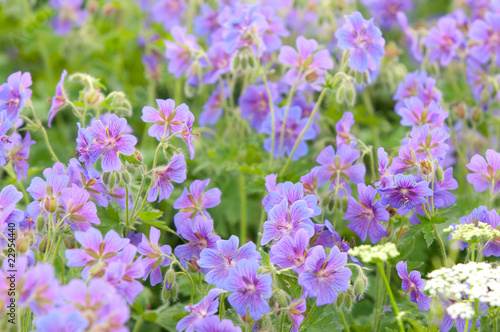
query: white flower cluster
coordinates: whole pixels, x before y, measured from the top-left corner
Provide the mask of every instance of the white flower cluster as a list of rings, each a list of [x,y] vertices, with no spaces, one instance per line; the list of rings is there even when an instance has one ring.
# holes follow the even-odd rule
[[[447,307],[446,310],[447,312],[453,320],[457,319],[459,317],[463,319],[463,320],[470,319],[474,316],[475,313],[473,308],[470,302],[456,302]]]
[[[373,263],[386,262],[389,258],[393,258],[399,256],[399,252],[395,244],[390,242],[373,246],[367,245],[361,245],[353,248],[349,250],[348,254],[359,258],[366,263]]]
[[[432,295],[439,295],[458,301],[462,301],[465,297],[469,302],[474,302],[476,299],[491,306],[500,307],[500,266],[493,267],[490,263],[482,263],[470,262],[466,264],[459,264],[449,268],[443,268],[433,271],[428,274],[424,290],[428,291]]]
[[[479,221],[477,225],[473,224],[463,224],[457,225],[454,229],[452,225],[444,230],[446,232],[452,232],[452,240],[458,240],[470,243],[477,243],[494,239],[496,237],[500,237],[500,231],[492,228],[489,224],[481,222]]]

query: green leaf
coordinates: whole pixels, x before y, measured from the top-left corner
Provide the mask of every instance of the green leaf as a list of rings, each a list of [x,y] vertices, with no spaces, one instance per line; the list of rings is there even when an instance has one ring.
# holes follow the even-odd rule
[[[137,158],[133,155],[128,156],[121,154],[119,154],[119,157],[122,162],[127,162],[134,165],[142,165],[143,163],[137,160]]]
[[[262,264],[265,266],[270,266],[270,259],[269,254],[265,252],[261,247],[259,250],[259,251],[261,255],[262,259]]]
[[[433,228],[433,226],[429,224],[426,224],[423,228],[422,230],[424,234],[424,239],[426,240],[428,248],[432,243],[433,243],[435,238]]]
[[[147,311],[143,313],[142,318],[147,321],[153,322],[153,323],[157,321],[158,315],[159,314],[153,311]]]
[[[140,219],[146,222],[156,219],[160,218],[163,214],[163,211],[142,211],[138,216]]]

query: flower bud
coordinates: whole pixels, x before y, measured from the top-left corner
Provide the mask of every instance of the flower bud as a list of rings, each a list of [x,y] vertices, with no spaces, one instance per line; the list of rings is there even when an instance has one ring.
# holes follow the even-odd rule
[[[76,241],[74,237],[75,236],[69,235],[64,239],[65,247],[68,249],[72,249],[76,248]]]
[[[99,262],[90,269],[89,276],[94,277],[101,277],[104,275],[105,269],[104,271],[105,263],[103,262]]]
[[[467,108],[465,104],[463,103],[458,103],[453,109],[458,119],[465,119],[467,116]]]
[[[200,271],[200,268],[196,261],[194,259],[190,261],[189,261],[187,265],[188,265],[188,271],[194,273],[196,273]]]
[[[57,209],[58,203],[57,205],[57,200],[53,198],[46,198],[44,202],[44,210],[50,213],[54,213]]]
[[[84,97],[85,102],[90,105],[95,107],[101,105],[104,100],[104,96],[102,92],[101,92],[99,88],[95,88],[88,91],[87,92]]]
[[[341,203],[342,211],[347,211],[348,201],[348,197],[346,196],[345,195],[342,199]]]
[[[20,242],[17,247],[18,247],[18,252],[23,253],[25,253],[29,247],[30,243],[30,238],[28,237],[24,237]]]
[[[435,175],[438,182],[443,182],[444,178],[444,172],[442,168],[438,166],[438,167],[435,172]]]
[[[284,290],[280,289],[279,291],[278,289],[278,300],[281,307],[287,307],[290,301],[290,297],[289,296]]]
[[[481,108],[479,107],[475,107],[472,112],[471,119],[472,121],[476,123],[480,123],[483,117],[483,112]]]
[[[346,293],[344,297],[344,305],[347,310],[351,310],[353,302],[352,298],[350,294]]]
[[[177,299],[178,291],[178,287],[177,283],[174,283],[170,289],[169,291],[170,299],[175,300]]]
[[[176,274],[172,266],[168,269],[168,270],[166,274],[165,281],[165,287],[168,289],[170,289],[172,285],[176,282]]]
[[[113,189],[114,188],[117,181],[117,176],[116,172],[112,172],[108,180],[107,185],[109,189]]]
[[[344,298],[344,293],[339,293],[336,301],[336,305],[337,307],[341,307],[343,306]]]
[[[347,103],[351,106],[353,106],[355,102],[356,95],[356,91],[354,86],[351,82],[348,87],[347,90]]]
[[[170,293],[170,289],[168,289],[164,287],[162,288],[161,297],[163,303],[164,301],[164,303],[169,299]]]
[[[109,182],[109,178],[111,174],[112,173],[107,172],[105,173],[103,173],[101,177],[103,182],[107,184]]]
[[[346,88],[344,82],[339,86],[339,87],[336,93],[336,102],[339,104],[343,103],[344,99],[345,101]]]
[[[142,163],[143,159],[141,153],[137,150],[135,150],[134,155],[134,156],[137,160],[138,161]]]
[[[121,174],[121,178],[125,184],[130,184],[131,180],[131,176],[129,172],[127,170],[123,170]]]
[[[49,242],[47,237],[44,237],[41,241],[39,245],[39,251],[42,255],[43,254],[46,252],[47,246],[47,245]]]

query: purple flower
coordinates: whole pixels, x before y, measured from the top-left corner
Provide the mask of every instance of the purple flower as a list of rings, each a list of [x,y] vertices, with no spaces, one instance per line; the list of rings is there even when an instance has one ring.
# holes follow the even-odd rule
[[[425,71],[420,72],[416,70],[415,72],[409,73],[405,76],[404,81],[399,83],[396,92],[392,99],[399,102],[395,105],[395,109],[400,108],[404,99],[414,96],[419,97],[426,107],[433,101],[439,104],[443,94],[435,87],[436,83],[435,79],[428,77]]]
[[[76,308],[91,324],[88,330],[95,330],[102,329],[103,331],[118,332],[128,331],[126,324],[130,317],[130,309],[122,295],[117,292],[115,288],[103,279],[98,278],[94,278],[86,282],[80,279],[73,279],[63,288],[62,292],[67,302]]]
[[[304,319],[304,315],[303,314],[306,310],[307,309],[307,305],[306,300],[304,295],[302,295],[299,299],[295,299],[291,301],[288,311],[289,316],[292,322],[292,327],[293,325],[291,332],[299,332],[300,325],[301,325]]]
[[[399,25],[401,29],[405,36],[406,42],[409,46],[408,47],[410,52],[409,53],[415,61],[420,62],[423,60],[423,56],[422,52],[420,48],[420,36],[413,29],[409,28],[408,19],[405,13],[400,11],[396,13],[396,18]]]
[[[59,299],[60,294],[59,281],[55,277],[54,268],[49,264],[38,264],[29,269],[23,274],[22,278],[19,282],[20,287],[19,292],[19,305],[29,307],[36,314],[40,314],[48,312],[56,303]]]
[[[52,332],[56,331],[73,332],[82,332],[86,331],[89,325],[88,321],[77,309],[70,305],[66,305],[52,309],[45,315],[39,315],[34,322],[36,331],[41,332]]]
[[[367,20],[363,18],[362,14],[356,11],[350,15],[344,15],[346,21],[343,26],[336,31],[335,35],[338,40],[338,47],[343,50],[350,52],[349,59],[349,67],[363,73],[369,69],[375,71],[380,64],[380,60],[385,53],[384,47],[385,41],[379,28],[374,25],[373,19]]]
[[[97,215],[97,210],[95,205],[93,202],[89,202],[90,194],[85,190],[73,184],[71,188],[65,188],[61,190],[61,194],[59,197],[59,202],[61,203],[65,222],[70,225],[72,230],[77,231],[86,231],[91,228],[91,224],[99,224],[101,223]]]
[[[413,150],[419,160],[426,159],[441,159],[445,157],[450,147],[445,142],[451,135],[443,128],[436,127],[431,130],[429,124],[425,124],[418,128],[414,128],[410,133],[411,139],[409,143],[410,150]]]
[[[389,175],[385,177],[384,176],[383,180],[388,180],[386,185],[392,185],[392,180],[390,180],[390,175],[395,174],[404,173],[405,171],[409,171],[413,169],[418,167],[419,163],[415,154],[415,151],[409,146],[410,139],[404,138],[401,146],[398,152],[398,157],[392,158],[391,165],[387,168]]]
[[[210,5],[203,3],[200,7],[200,14],[194,18],[193,22],[194,24],[194,30],[197,36],[202,36],[207,38],[207,42],[210,46],[215,39],[222,39],[221,32],[221,27],[218,21],[219,12],[211,7]]]
[[[8,156],[8,160],[13,163],[14,170],[17,174],[18,181],[27,180],[28,176],[29,166],[28,162],[30,151],[30,146],[36,143],[31,137],[30,132],[27,130],[24,139],[20,134],[16,132],[9,137],[9,141],[5,145],[5,150]]]
[[[383,28],[388,29],[392,28],[396,22],[397,19],[396,14],[399,12],[407,12],[413,9],[413,4],[412,0],[363,0],[362,2],[369,10],[371,15],[373,15],[375,19]]]
[[[294,106],[290,107],[286,120],[281,155],[278,155],[280,139],[286,106],[284,106],[276,110],[275,117],[275,140],[274,147],[275,149],[273,153],[275,158],[279,158],[291,154],[294,146],[302,131],[306,126],[309,120],[308,118],[301,118],[302,114],[300,107]],[[301,139],[293,156],[292,160],[296,160],[308,154],[308,147],[305,141],[315,139],[316,133],[312,125],[304,134]],[[269,114],[262,128],[262,132],[265,134],[271,135],[272,131],[272,120]],[[264,147],[266,151],[271,152],[272,138],[268,137],[264,142]]]
[[[210,68],[204,75],[203,79],[203,83],[208,84],[212,84],[217,82],[222,75],[228,73],[232,68],[235,57],[235,53],[229,53],[226,51],[226,47],[225,43],[220,42],[214,44],[208,49],[207,54],[208,59]],[[202,63],[203,65],[203,58]]]
[[[159,167],[154,170],[153,175],[154,182],[152,187],[148,191],[148,202],[153,202],[159,197],[158,202],[169,198],[174,188],[172,182],[181,183],[186,180],[186,165],[183,154],[174,154],[168,165]]]
[[[239,105],[241,109],[241,116],[245,119],[249,119],[250,126],[259,132],[262,132],[264,124],[270,112],[270,102],[277,103],[279,96],[278,88],[276,84],[270,83],[269,85],[272,101],[270,101],[264,85],[249,85],[245,90],[238,100]]]
[[[175,101],[171,99],[163,100],[157,98],[156,102],[159,106],[159,110],[149,106],[145,106],[142,111],[142,121],[149,123],[154,123],[148,130],[149,136],[155,138],[159,141],[161,141],[169,136],[171,131],[172,134],[181,132],[183,125],[188,119],[190,112],[188,107],[186,104],[182,104],[175,107]]]
[[[299,274],[306,271],[305,264],[306,259],[310,256],[311,251],[307,250],[311,236],[306,229],[299,229],[293,237],[289,235],[285,235],[271,247],[271,263],[278,265],[284,269],[293,268],[294,271]]]
[[[20,71],[10,75],[7,80],[7,83],[3,83],[0,87],[0,111],[6,110],[7,117],[13,124],[17,121],[20,111],[24,108],[26,100],[30,99],[32,94],[32,90],[28,88],[33,84],[30,72],[21,73]]]
[[[66,35],[70,33],[73,28],[78,28],[82,26],[85,21],[87,17],[87,12],[81,8],[84,3],[84,0],[50,0],[51,7],[58,10],[57,15],[51,20],[51,24],[53,28],[55,33],[59,35]]]
[[[380,188],[378,190],[382,198],[379,203],[384,206],[389,205],[395,209],[399,209],[398,213],[401,215],[405,215],[415,207],[421,204],[427,203],[427,199],[424,197],[431,196],[433,193],[429,186],[427,181],[416,182],[414,175],[407,175],[397,174],[394,178],[394,187]]]
[[[5,148],[5,144],[8,142],[9,138],[7,137],[7,133],[12,126],[12,122],[7,118],[7,112],[4,110],[0,112],[0,166],[4,166],[6,164],[6,160],[7,156],[4,150]]]
[[[220,321],[218,316],[209,316],[197,322],[194,326],[195,330],[199,332],[243,332],[239,326],[234,326],[233,322],[228,319],[224,319]]]
[[[171,30],[171,35],[174,41],[165,40],[164,42],[166,47],[165,55],[168,60],[168,72],[173,74],[175,78],[180,78],[183,73],[187,73],[193,62],[194,54],[198,51],[199,47],[194,36],[186,34],[186,28],[175,26]]]
[[[229,272],[232,267],[237,265],[242,259],[255,260],[260,260],[261,258],[260,254],[256,251],[256,245],[252,242],[248,242],[238,249],[239,240],[237,236],[232,235],[228,240],[218,240],[216,244],[217,248],[216,250],[208,248],[203,249],[200,254],[200,259],[197,261],[199,266],[210,270],[205,276],[205,281],[210,284],[216,285],[216,287],[223,288],[229,276]]]
[[[229,98],[230,92],[229,87],[225,81],[223,81],[224,96],[222,95],[221,86],[222,85],[218,84],[216,89],[212,92],[206,103],[202,106],[202,111],[199,116],[199,126],[205,126],[210,125],[212,126],[216,124],[223,113],[224,109],[224,99]]]
[[[152,19],[156,22],[163,25],[164,30],[168,30],[174,26],[179,24],[181,16],[186,8],[186,3],[181,0],[157,0],[153,2],[153,3],[149,11]]]
[[[491,58],[495,59],[496,65],[500,66],[500,26],[498,23],[500,20],[500,13],[485,12],[484,19],[478,19],[473,22],[469,30],[470,46],[469,55],[482,64],[486,64]]]
[[[185,310],[191,314],[179,320],[175,330],[179,331],[194,332],[195,330],[195,324],[207,317],[213,316],[217,313],[219,306],[219,295],[228,292],[223,289],[216,288],[210,290],[206,296],[198,303],[193,305],[185,306]]]
[[[75,184],[79,187],[85,190],[89,193],[92,198],[96,200],[98,206],[107,207],[112,197],[117,200],[116,191],[111,194],[113,195],[108,194],[105,186],[100,176],[100,174],[97,170],[90,168],[88,169],[84,168],[76,158],[72,158],[69,163],[67,173],[70,178],[70,184]]]
[[[286,28],[286,26],[282,19],[275,13],[275,9],[267,3],[265,3],[265,6],[260,7],[260,13],[265,17],[267,24],[267,29],[264,33],[263,38],[267,53],[272,53],[278,50],[281,46],[282,42],[280,37],[285,37],[289,36],[289,32]]]
[[[190,157],[191,161],[194,158],[195,154],[194,143],[193,143],[198,136],[199,138],[199,134],[193,134],[192,129],[195,120],[194,116],[190,111],[187,115],[187,117],[186,121],[183,125],[180,133],[175,136],[179,137],[186,143]]]
[[[315,161],[321,164],[318,170],[318,179],[320,183],[332,182],[332,184],[339,178],[343,176],[347,177],[351,181],[356,184],[363,183],[366,170],[365,166],[361,164],[353,164],[359,157],[360,153],[349,145],[343,144],[338,147],[337,154],[331,145],[322,150]]]
[[[190,219],[192,220],[197,216],[202,216],[210,220],[210,215],[205,209],[214,207],[220,204],[221,191],[217,188],[212,188],[205,193],[203,192],[210,182],[210,178],[205,180],[196,180],[192,182],[189,188],[191,193],[185,187],[183,192],[180,196],[174,203],[173,208],[181,210],[174,216],[174,221],[177,228],[179,228],[180,224]]]
[[[16,189],[14,185],[11,184],[6,186],[1,190],[0,195],[0,232],[2,232],[12,218],[17,219],[22,219],[22,211],[15,209],[17,203],[23,198],[23,194]]]
[[[307,203],[307,207],[313,210],[311,217],[317,216],[321,214],[321,209],[317,206],[318,202],[317,196],[312,194],[304,195],[304,186],[300,183],[293,183],[289,181],[282,183],[276,184],[276,174],[270,174],[265,178],[268,195],[262,200],[262,204],[265,208],[265,211],[268,212],[275,206],[279,205],[283,199],[287,199],[289,207],[297,201],[302,200]]]
[[[217,241],[220,240],[220,236],[212,234],[213,232],[213,220],[205,220],[203,216],[197,216],[192,221],[187,220],[177,227],[177,231],[185,240],[190,241],[186,244],[180,245],[175,248],[174,253],[180,260],[184,267],[186,267],[188,262],[196,263],[196,261],[200,259],[200,254],[203,249],[207,248],[215,250],[217,249]],[[206,269],[201,272],[207,273],[209,269]]]
[[[91,144],[91,149],[90,156],[92,160],[97,161],[100,156],[104,155],[101,164],[103,172],[118,171],[122,166],[119,158],[118,153],[128,156],[134,154],[135,150],[134,146],[137,142],[137,138],[131,135],[125,134],[123,133],[128,122],[123,118],[119,118],[115,114],[111,114],[106,126],[99,120],[95,121],[89,129],[89,134],[94,140]]]
[[[466,167],[474,173],[467,174],[467,181],[474,186],[474,190],[478,192],[482,192],[490,189],[494,195],[499,192],[500,188],[500,166],[500,153],[488,148],[485,155],[487,159],[477,154],[472,157],[470,163],[466,164]]]
[[[104,272],[108,264],[116,259],[115,256],[131,241],[127,238],[122,238],[113,230],[108,231],[104,238],[104,240],[100,231],[94,228],[90,228],[84,232],[79,231],[75,232],[75,239],[82,245],[83,249],[68,249],[64,252],[67,260],[67,266],[72,267],[84,267],[82,274],[82,278],[86,280],[92,276],[101,276]]]
[[[456,302],[456,301],[449,299],[441,299],[444,314],[439,325],[439,330],[443,332],[447,332],[451,330],[456,320],[456,328],[457,332],[465,332],[466,319],[464,319],[459,316],[454,320],[447,312],[447,307]],[[485,316],[489,308],[485,303],[479,302],[478,313],[479,316]],[[479,317],[475,318],[475,322],[469,321],[468,328],[468,332],[471,330],[473,323],[477,329],[481,324]],[[470,303],[473,311],[475,311],[475,306],[474,302]]]
[[[318,84],[324,83],[324,75],[328,69],[333,69],[334,65],[329,53],[328,50],[321,50],[316,52],[319,44],[313,39],[309,40],[302,36],[299,36],[296,41],[297,51],[288,45],[282,46],[278,57],[278,61],[283,64],[291,67],[285,75],[285,82],[291,86],[296,86],[297,90],[302,90],[306,87],[308,83],[312,84],[315,89],[321,89]]]
[[[316,166],[312,168],[310,172],[300,178],[300,180],[303,185],[304,190],[304,194],[314,194],[319,187],[318,183],[317,174],[318,166]]]
[[[411,271],[409,275],[407,269],[407,262],[399,261],[396,266],[397,272],[399,276],[402,280],[402,289],[406,292],[410,292],[410,300],[413,302],[418,304],[419,309],[423,312],[429,310],[432,299],[423,295],[422,290],[425,285],[425,281],[421,279],[421,275],[419,271]]]
[[[33,178],[30,185],[26,190],[26,191],[30,193],[34,200],[27,207],[27,211],[32,218],[37,219],[44,210],[44,217],[49,213],[55,213],[58,207],[58,198],[62,190],[67,187],[70,178],[66,175],[60,175],[50,174],[45,181],[38,177]]]
[[[358,184],[358,188],[359,204],[353,197],[349,197],[347,210],[343,220],[352,220],[350,224],[347,227],[359,236],[363,243],[366,239],[367,235],[368,235],[372,243],[376,243],[380,241],[380,239],[388,235],[388,234],[384,227],[378,222],[383,221],[388,221],[390,217],[384,206],[381,205],[379,200],[375,201],[376,191],[372,186],[367,186],[363,184]]]
[[[258,276],[257,271],[259,267],[259,263],[255,261],[250,261],[244,258],[235,267],[231,268],[225,287],[228,291],[233,292],[228,298],[228,301],[240,316],[245,316],[248,310],[250,317],[256,321],[260,319],[262,315],[268,314],[270,309],[266,299],[270,298],[272,294],[272,280],[271,276],[266,274]]]
[[[89,168],[96,162],[92,158],[91,149],[92,139],[88,129],[84,128],[81,128],[81,124],[77,122],[78,130],[78,134],[76,140],[77,145],[76,150],[76,155],[79,161],[84,162],[86,167]]]
[[[238,16],[230,19],[223,24],[223,29],[222,34],[227,47],[228,53],[232,53],[236,49],[247,47],[251,49],[255,56],[260,57],[266,50],[266,46],[262,38],[264,34],[268,29],[268,24],[265,16],[258,12],[259,6],[256,5],[252,6],[247,5],[243,7],[239,13],[234,14]]]
[[[336,136],[336,140],[337,146],[344,144],[348,144],[353,147],[357,146],[356,137],[350,133],[351,128],[355,123],[353,114],[348,111],[343,114],[341,119],[337,122],[335,127],[337,135]]]
[[[152,286],[156,285],[162,281],[162,274],[161,267],[165,267],[170,264],[171,260],[168,256],[170,256],[172,251],[171,247],[168,245],[159,246],[159,241],[161,234],[160,230],[152,226],[150,229],[149,238],[150,236],[149,242],[146,236],[142,233],[142,242],[138,245],[137,249],[140,254],[146,256],[143,258],[144,270],[143,280],[147,279],[148,275],[150,275],[150,282]]]
[[[453,59],[457,57],[457,51],[465,44],[465,39],[461,31],[457,27],[455,19],[448,17],[441,17],[438,22],[438,27],[434,27],[430,29],[425,41],[425,46],[429,48],[429,60],[432,62],[439,60],[441,66],[445,67],[449,65]]]
[[[482,254],[486,257],[494,256],[496,257],[500,257],[500,237],[496,237],[489,243],[486,246],[482,251]],[[487,222],[493,229],[500,230],[500,217],[495,209],[486,212],[487,218]]]
[[[61,75],[60,80],[57,85],[56,88],[55,96],[52,97],[52,101],[51,106],[48,113],[48,127],[50,128],[53,120],[55,116],[67,103],[67,97],[64,88],[64,81],[68,71],[64,70]]]
[[[323,247],[319,246],[311,249],[312,253],[307,259],[305,265],[307,271],[299,275],[298,279],[298,283],[302,286],[308,297],[312,298],[316,297],[316,304],[319,306],[335,303],[339,293],[349,290],[349,281],[352,274],[351,270],[344,267],[347,263],[347,253],[341,253],[338,247],[333,247],[328,257]]]
[[[396,113],[401,116],[401,125],[408,126],[413,126],[414,129],[425,124],[429,125],[431,129],[444,126],[444,122],[448,116],[448,112],[443,109],[439,104],[432,102],[426,107],[418,97],[411,97],[403,100],[403,104],[400,108],[396,109]]]
[[[308,207],[306,202],[303,200],[299,200],[295,202],[289,207],[288,200],[284,198],[281,203],[275,206],[269,211],[268,216],[269,220],[264,223],[263,228],[263,235],[261,241],[261,245],[265,245],[272,240],[276,239],[280,240],[282,236],[290,234],[292,236],[300,229],[305,229],[309,234],[311,238],[314,234],[313,222],[310,219],[314,211]]]

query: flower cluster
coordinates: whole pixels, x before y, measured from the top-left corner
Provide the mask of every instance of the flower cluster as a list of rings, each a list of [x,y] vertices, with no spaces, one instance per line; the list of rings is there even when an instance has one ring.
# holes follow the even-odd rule
[[[360,258],[363,262],[370,263],[386,262],[388,260],[399,256],[400,254],[396,247],[394,243],[387,243],[373,246],[367,245],[363,245],[357,246],[349,250],[349,255],[355,256]]]

